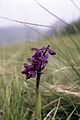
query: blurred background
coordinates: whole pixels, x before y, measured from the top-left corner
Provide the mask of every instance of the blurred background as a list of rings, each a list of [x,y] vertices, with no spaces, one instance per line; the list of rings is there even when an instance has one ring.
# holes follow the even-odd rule
[[[46,46],[50,45],[50,49],[54,50],[57,54],[54,56],[50,56],[48,63],[45,68],[41,77],[40,88],[42,99],[42,120],[80,120],[80,0],[0,0],[0,120],[36,120],[35,105],[35,88],[36,84],[35,79],[37,78],[31,78],[30,80],[26,80],[26,76],[21,73],[24,69],[24,63],[28,63],[27,59],[31,57],[33,53],[30,48],[42,48],[43,46],[48,47]]]
[[[69,0],[49,0],[39,0],[37,1],[33,0],[27,1],[29,0],[0,0],[0,45],[3,44],[10,44],[22,41],[29,40],[27,41],[35,40],[42,37],[42,34],[44,37],[49,36],[53,36],[56,31],[62,31],[66,24],[67,25],[65,22],[70,24],[71,23],[75,21],[78,21],[79,23],[80,13],[80,9],[78,8],[80,5],[80,1],[78,0],[73,0],[75,1]],[[55,15],[50,14],[50,12],[54,14]],[[22,22],[24,23],[19,23]],[[77,6],[77,10],[76,8]],[[46,8],[43,8],[44,7]],[[50,11],[47,11],[48,10]],[[39,25],[36,25],[37,24]]]

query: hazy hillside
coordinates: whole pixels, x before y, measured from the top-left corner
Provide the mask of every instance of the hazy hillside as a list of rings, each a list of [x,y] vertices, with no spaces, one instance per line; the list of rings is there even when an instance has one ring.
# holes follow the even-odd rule
[[[14,43],[17,41],[31,40],[37,39],[37,38],[41,36],[35,31],[30,29],[31,28],[26,27],[22,26],[24,27],[20,26],[10,26],[8,27],[0,28],[0,44],[4,44],[3,43],[7,44],[11,43],[9,44]]]
[[[39,38],[40,36],[41,38],[41,34],[45,36],[52,36],[57,32],[58,32],[63,29],[63,26],[65,26],[64,23],[60,22],[61,21],[56,21],[55,23],[50,26],[53,26],[53,28],[49,28],[44,30],[36,28],[32,28],[32,30],[30,27],[26,26],[12,26],[0,28],[0,44],[9,44],[14,43],[18,41],[30,40],[34,40]]]

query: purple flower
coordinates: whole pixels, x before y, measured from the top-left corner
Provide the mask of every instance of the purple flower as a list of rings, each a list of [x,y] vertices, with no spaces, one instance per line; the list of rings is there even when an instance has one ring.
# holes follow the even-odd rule
[[[26,75],[26,79],[32,78],[36,76],[36,72],[37,72],[34,65],[31,64],[31,65],[24,64],[25,69],[22,71],[23,72],[21,73]]]
[[[41,72],[45,67],[48,62],[49,54],[51,55],[55,55],[56,53],[52,50],[49,48],[49,44],[47,47],[44,47],[40,49],[34,48],[30,49],[33,51],[35,51],[35,54],[31,56],[33,57],[29,58],[28,59],[29,63],[30,61],[30,65],[29,65],[25,63],[24,65],[25,69],[22,71],[23,72],[21,73],[26,75],[26,79],[27,79],[31,78],[36,77],[37,73],[37,72]]]

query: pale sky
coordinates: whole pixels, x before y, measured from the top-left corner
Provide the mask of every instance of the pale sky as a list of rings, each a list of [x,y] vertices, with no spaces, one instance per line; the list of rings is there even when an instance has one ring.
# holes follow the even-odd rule
[[[57,20],[56,18],[52,16],[44,10],[37,4],[36,3],[34,0],[0,0],[0,16],[6,17],[8,18],[17,20],[21,21],[25,21],[30,22],[41,24],[48,24],[46,25],[55,24],[53,23]],[[80,10],[79,12],[73,4],[72,4],[70,0],[37,0],[37,1],[53,13],[57,15],[59,17],[67,22],[69,22],[76,19],[77,18],[79,18],[80,14]],[[2,26],[15,25],[15,23],[0,18],[0,27]],[[74,1],[80,8],[80,0],[74,0]]]

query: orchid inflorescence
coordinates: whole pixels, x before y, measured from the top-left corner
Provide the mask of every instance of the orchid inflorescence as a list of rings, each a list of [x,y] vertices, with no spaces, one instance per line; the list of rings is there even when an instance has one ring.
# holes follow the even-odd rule
[[[29,58],[28,57],[28,61],[31,63],[29,64],[24,63],[24,67],[26,68],[22,71],[23,72],[21,73],[26,75],[26,79],[33,78],[37,76],[37,73],[41,73],[41,72],[45,67],[48,62],[49,54],[51,55],[55,55],[56,53],[52,50],[49,48],[51,46],[49,45],[46,47],[44,47],[40,49],[34,48],[33,48],[30,50],[35,51],[35,54],[31,56],[33,57]]]

